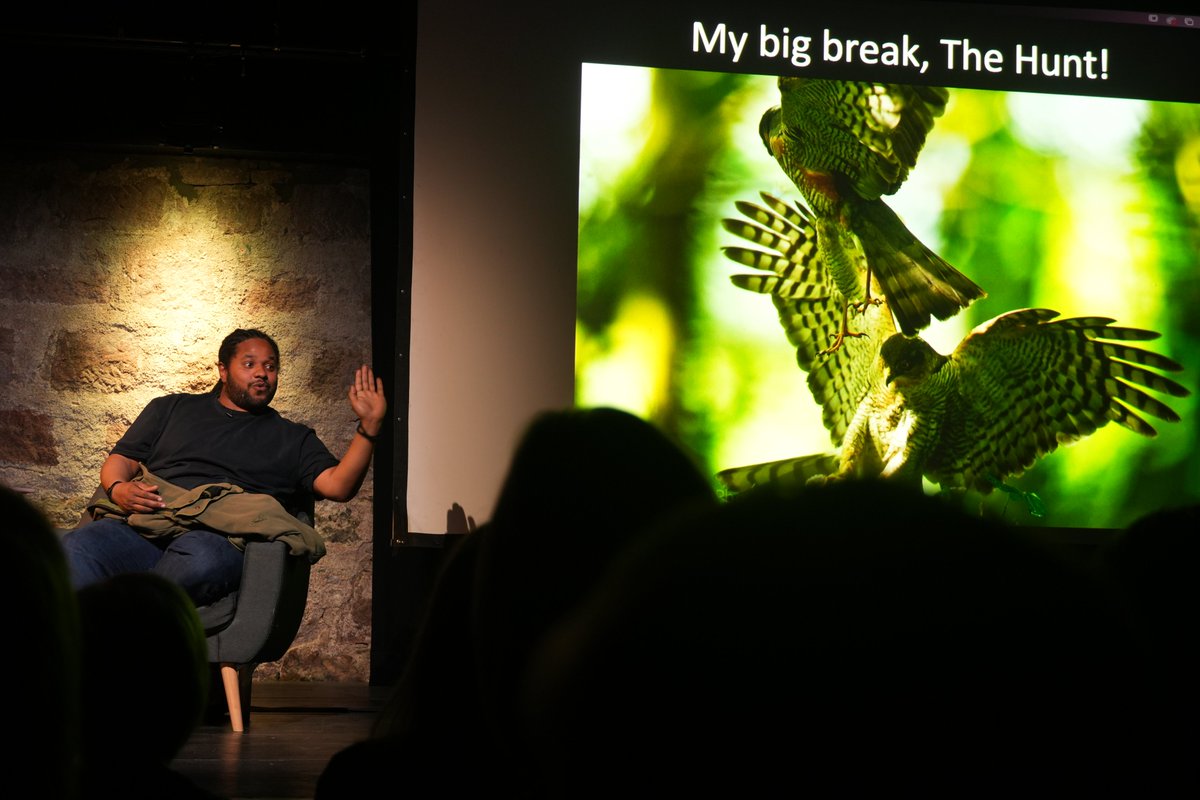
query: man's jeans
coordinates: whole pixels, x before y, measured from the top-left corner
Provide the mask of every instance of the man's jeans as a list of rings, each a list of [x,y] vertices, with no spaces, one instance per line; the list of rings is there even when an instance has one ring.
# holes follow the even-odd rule
[[[239,588],[244,556],[225,536],[205,530],[190,531],[176,538],[146,539],[119,518],[101,518],[69,532],[62,538],[73,586],[77,589],[119,573],[153,571],[181,585],[197,606],[206,605]]]

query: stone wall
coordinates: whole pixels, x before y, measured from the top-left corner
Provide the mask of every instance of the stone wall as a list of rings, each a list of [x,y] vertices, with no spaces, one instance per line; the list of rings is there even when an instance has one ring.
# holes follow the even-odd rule
[[[215,383],[218,343],[235,327],[256,327],[273,335],[281,349],[280,387],[273,406],[290,419],[312,426],[339,457],[354,433],[354,419],[345,394],[355,368],[371,359],[369,175],[357,169],[211,158],[85,155],[0,160],[0,482],[30,491],[29,497],[60,527],[73,525],[97,484],[99,469],[109,450],[150,399],[164,393],[206,391]],[[318,503],[317,526],[326,539],[329,554],[314,566],[307,614],[293,649],[279,662],[258,669],[257,679],[368,681],[370,658],[372,475],[357,498],[348,504]]]

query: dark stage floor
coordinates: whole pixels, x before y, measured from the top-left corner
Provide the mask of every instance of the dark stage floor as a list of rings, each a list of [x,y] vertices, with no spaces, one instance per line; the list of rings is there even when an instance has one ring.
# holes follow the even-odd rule
[[[351,743],[366,737],[377,711],[390,689],[356,684],[287,681],[256,683],[253,689],[250,723],[243,734],[234,733],[226,723],[202,725],[180,752],[172,767],[199,786],[231,800],[268,800],[313,797],[318,777],[334,753]]]

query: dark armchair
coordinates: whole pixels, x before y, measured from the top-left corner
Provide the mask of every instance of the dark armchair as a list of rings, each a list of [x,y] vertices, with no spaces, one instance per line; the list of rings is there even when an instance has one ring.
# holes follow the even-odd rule
[[[243,572],[238,590],[197,609],[207,640],[209,662],[219,669],[231,726],[235,732],[243,732],[249,720],[253,672],[258,665],[282,658],[294,640],[302,620],[307,602],[311,565],[308,556],[291,554],[288,543],[276,541],[248,541],[245,550]],[[313,525],[313,502],[311,498],[295,516],[307,525]],[[104,499],[103,491],[98,489],[90,503]],[[85,510],[78,524],[90,521],[93,517]]]
[[[219,667],[232,729],[241,733],[249,722],[253,671],[258,665],[282,658],[294,640],[306,609],[311,565],[307,557],[291,555],[287,544],[280,541],[251,541],[246,544],[245,558],[240,588],[212,604],[197,609],[207,636],[209,662]],[[310,511],[296,514],[301,521],[312,525],[312,516]]]

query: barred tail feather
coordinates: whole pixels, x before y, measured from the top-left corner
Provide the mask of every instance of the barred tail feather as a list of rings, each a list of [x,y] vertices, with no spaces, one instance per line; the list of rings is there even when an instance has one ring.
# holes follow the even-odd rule
[[[832,475],[837,471],[839,460],[836,454],[822,453],[727,469],[717,473],[717,477],[726,488],[735,493],[744,491],[776,482],[782,482],[792,485],[802,485],[812,478]]]
[[[948,319],[976,300],[987,295],[981,288],[919,241],[883,201],[873,201],[856,206],[859,216],[855,225],[873,277],[877,280],[902,332],[909,336],[928,326],[932,316],[940,320]]]

